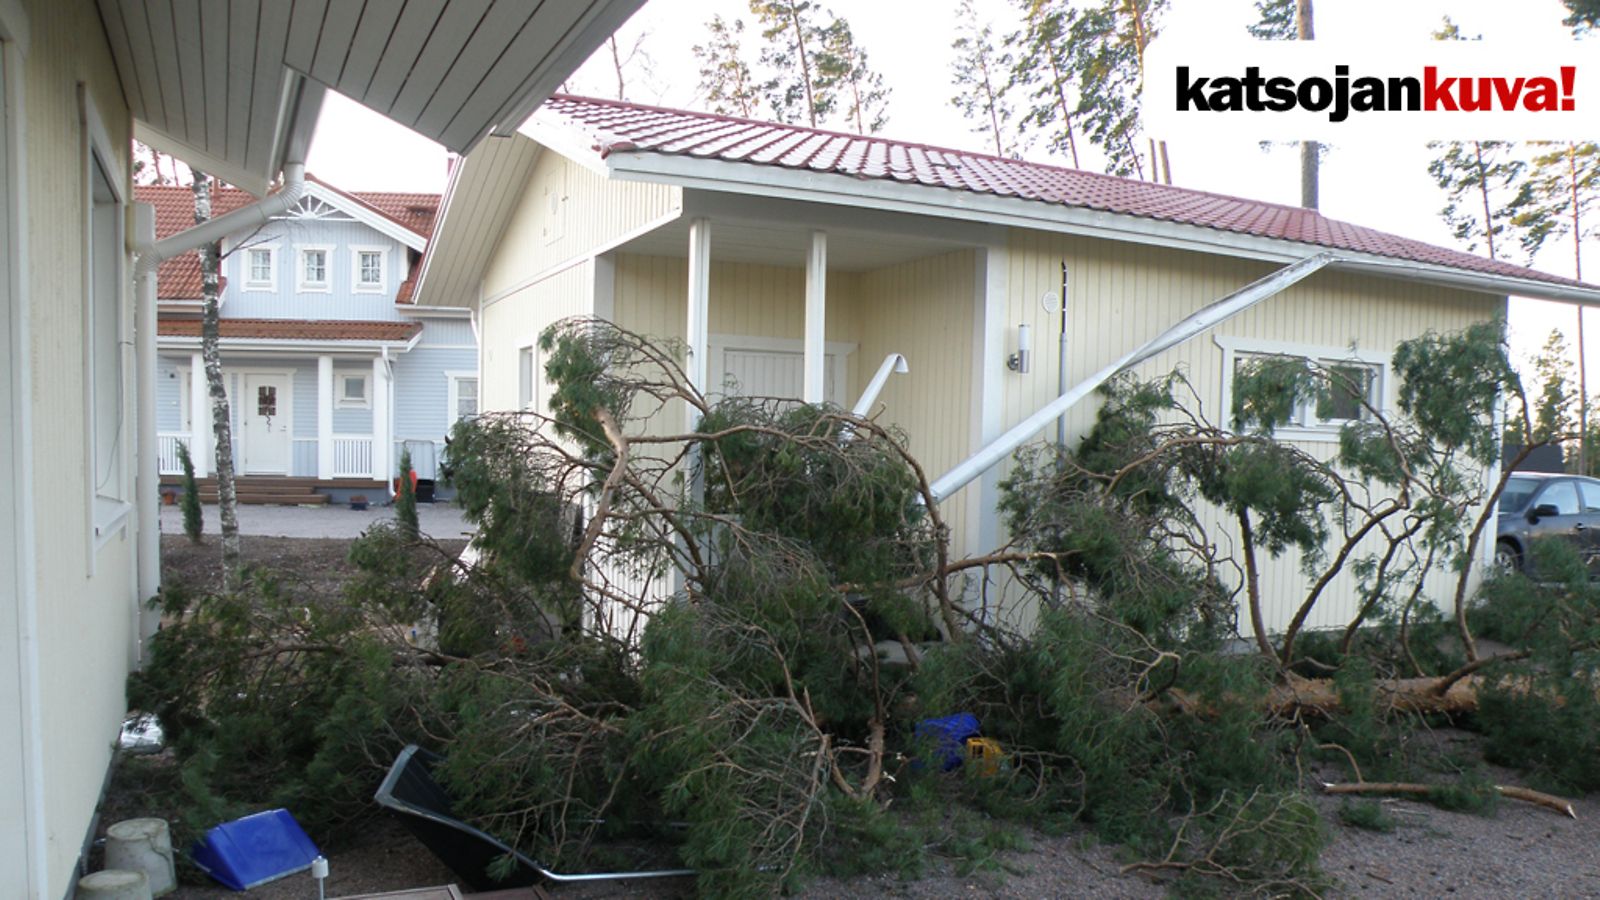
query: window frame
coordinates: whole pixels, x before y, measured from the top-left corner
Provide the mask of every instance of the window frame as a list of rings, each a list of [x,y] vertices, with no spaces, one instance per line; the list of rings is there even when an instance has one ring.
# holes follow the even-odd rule
[[[518,411],[537,408],[539,400],[539,352],[536,340],[526,339],[518,345],[517,363]]]
[[[1250,357],[1276,356],[1306,360],[1325,370],[1338,366],[1358,366],[1370,370],[1373,375],[1369,400],[1379,413],[1386,415],[1390,409],[1390,375],[1388,359],[1354,345],[1342,347],[1220,336],[1213,340],[1223,352],[1221,380],[1221,409],[1223,419],[1232,425],[1234,372],[1240,359]],[[1297,406],[1293,421],[1276,429],[1278,436],[1323,441],[1336,440],[1345,424],[1366,419],[1323,419],[1317,415],[1318,399],[1309,398]]]
[[[127,264],[125,245],[127,197],[115,147],[88,92],[79,85],[79,102],[82,115],[81,144],[83,274],[82,328],[85,470],[87,474],[85,496],[90,534],[88,573],[95,574],[95,555],[113,536],[124,532],[131,517],[132,474],[129,461],[130,324],[128,293],[124,286]],[[112,359],[116,389],[115,408],[108,434],[99,414],[101,367],[109,363],[99,345],[105,336],[100,327],[107,308],[113,314],[110,337],[117,350]],[[101,477],[101,452],[105,443],[111,444],[105,479]],[[99,271],[100,258],[96,256],[99,246],[105,245],[105,271]],[[108,200],[96,200],[97,187],[110,196]],[[109,228],[109,234],[96,236],[99,228]]]
[[[445,371],[447,382],[447,414],[446,431],[452,428],[457,422],[477,417],[482,411],[482,399],[481,384],[477,371]],[[461,382],[469,381],[474,382],[476,411],[470,417],[462,415],[459,410],[460,392]]]
[[[279,260],[278,245],[274,243],[255,243],[247,244],[239,249],[244,251],[241,256],[239,283],[243,292],[264,292],[275,293],[278,288],[278,266]],[[269,278],[265,281],[258,281],[254,279],[253,255],[258,252],[267,253],[269,265]]]
[[[370,373],[358,371],[335,372],[334,408],[339,409],[372,409],[372,382]],[[346,385],[351,379],[360,379],[363,387],[362,396],[358,398],[348,396]]]
[[[388,248],[375,245],[352,245],[350,249],[351,253],[351,290],[356,293],[386,293],[389,282],[389,271]],[[379,280],[374,284],[361,282],[362,271],[361,256],[367,253],[377,254],[379,264]]]
[[[298,269],[296,273],[297,293],[331,293],[334,280],[333,245],[315,244],[296,244]],[[308,255],[315,252],[323,253],[324,276],[322,281],[314,282],[306,280]]]

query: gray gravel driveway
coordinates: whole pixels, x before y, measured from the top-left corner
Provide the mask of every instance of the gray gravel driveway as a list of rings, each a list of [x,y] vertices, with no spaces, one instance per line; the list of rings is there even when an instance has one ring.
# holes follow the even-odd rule
[[[240,533],[245,535],[302,538],[357,538],[374,523],[394,519],[394,507],[375,505],[364,511],[354,511],[345,506],[331,504],[318,507],[239,505],[238,510]],[[469,535],[473,529],[462,517],[459,509],[451,503],[418,504],[419,525],[424,534],[440,539],[457,539]],[[163,534],[182,534],[182,514],[177,506],[162,506],[159,527]],[[218,507],[213,504],[203,505],[204,533],[220,534]]]

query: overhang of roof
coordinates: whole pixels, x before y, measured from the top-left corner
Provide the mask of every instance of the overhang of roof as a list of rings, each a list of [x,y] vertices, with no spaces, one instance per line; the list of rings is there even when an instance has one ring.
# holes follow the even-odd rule
[[[490,132],[509,134],[639,6],[644,0],[570,0],[536,3],[519,0],[373,0],[96,0],[139,139],[258,196],[264,193],[286,161],[304,161],[325,89],[337,91],[459,153],[466,153]]]
[[[417,321],[261,319],[256,318],[224,318],[219,321],[219,336],[222,341],[303,341],[326,342],[333,341],[406,343],[419,334],[423,326]],[[157,336],[164,338],[200,338],[202,321],[198,318],[160,318],[157,327]]]
[[[1336,267],[1496,294],[1510,294],[1579,303],[1600,303],[1600,287],[1499,261],[1495,261],[1325,217],[1316,211],[1025,161],[865,136],[621,102],[557,95],[522,127],[524,135],[612,178],[674,184],[685,188],[791,199],[977,221],[1286,262],[1329,249],[1337,253]]]
[[[412,299],[420,305],[473,307],[477,303],[479,280],[523,194],[541,150],[540,145],[520,135],[487,140],[453,167],[440,207],[439,226],[424,255]]]

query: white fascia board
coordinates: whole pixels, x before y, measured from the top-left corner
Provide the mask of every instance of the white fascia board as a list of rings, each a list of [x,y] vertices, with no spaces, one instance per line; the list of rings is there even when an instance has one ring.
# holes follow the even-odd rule
[[[740,193],[951,218],[1287,264],[1327,250],[1337,255],[1337,268],[1392,277],[1400,277],[1491,294],[1505,294],[1575,303],[1600,304],[1600,289],[1584,289],[1533,280],[1480,273],[1309,244],[1046,202],[880,180],[860,179],[836,173],[795,171],[771,166],[643,152],[616,152],[605,160],[610,176],[619,180],[663,183],[702,190]]]
[[[406,341],[347,340],[331,341],[312,341],[297,339],[268,339],[264,338],[236,339],[222,338],[219,343],[221,351],[230,353],[247,352],[258,352],[280,354],[332,353],[341,352],[379,353],[385,348],[401,352],[409,351],[416,343],[421,334]],[[194,352],[200,349],[201,341],[200,337],[182,337],[164,336],[159,339],[158,351],[171,351]]]
[[[433,237],[424,249],[419,268],[416,285],[413,290],[413,297],[418,299],[422,297],[428,283],[428,278],[431,265],[440,244],[440,238],[452,223],[451,216],[452,207],[460,179],[467,166],[467,157],[458,157],[451,171],[436,214]]]
[[[396,303],[395,308],[396,312],[409,318],[462,319],[470,318],[472,310],[466,306],[425,306]]]
[[[548,110],[540,109],[518,129],[519,133],[571,161],[603,177],[611,177],[614,170],[609,159],[602,159],[593,137],[564,118]]]
[[[347,213],[358,221],[387,236],[419,251],[424,249],[427,242],[423,236],[404,227],[360,202],[318,183],[307,180],[307,194]]]
[[[476,297],[467,297],[459,307],[451,306],[449,296],[443,299],[443,305],[432,304],[427,307],[420,306],[420,302],[426,295],[429,283],[429,275],[435,258],[439,253],[450,254],[460,242],[452,239],[458,231],[465,231],[479,210],[475,207],[462,207],[456,202],[458,191],[462,189],[462,178],[470,179],[474,187],[490,178],[490,173],[504,171],[500,166],[481,166],[472,164],[469,157],[460,157],[451,172],[436,216],[434,232],[424,251],[413,296],[419,303],[419,308],[458,308],[469,312],[476,304]],[[507,191],[522,191],[527,185],[514,183],[509,179],[502,179],[498,186]],[[529,164],[529,172],[536,165],[545,148],[541,145],[536,147],[533,160]],[[481,278],[483,265],[471,273],[473,282]],[[492,251],[485,260],[484,266],[493,255]],[[482,191],[478,190],[473,193],[481,197]]]
[[[155,149],[173,156],[194,168],[221,179],[228,184],[246,191],[257,198],[264,197],[270,188],[270,177],[267,173],[253,172],[173,137],[137,119],[133,122],[135,139]]]

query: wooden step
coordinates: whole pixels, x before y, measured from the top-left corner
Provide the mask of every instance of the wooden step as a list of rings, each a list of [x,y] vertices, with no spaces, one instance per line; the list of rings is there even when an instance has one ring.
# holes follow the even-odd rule
[[[242,490],[235,493],[238,504],[255,505],[279,505],[292,506],[327,505],[331,499],[329,495],[309,493],[270,493],[248,492]],[[219,500],[216,492],[202,490],[199,494],[202,504],[217,504]]]

